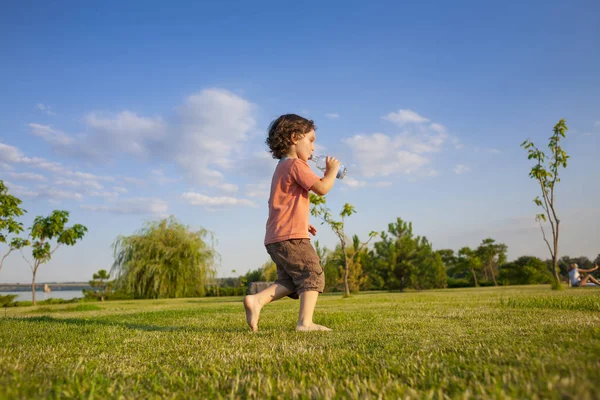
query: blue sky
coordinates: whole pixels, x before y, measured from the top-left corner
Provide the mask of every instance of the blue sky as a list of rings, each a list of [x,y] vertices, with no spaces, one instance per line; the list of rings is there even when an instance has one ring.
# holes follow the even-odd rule
[[[112,266],[111,244],[118,235],[132,234],[146,221],[172,214],[193,228],[205,227],[214,233],[222,259],[219,276],[227,276],[259,267],[268,257],[262,244],[267,213],[268,184],[275,164],[264,149],[265,132],[270,120],[290,111],[316,120],[318,151],[338,156],[348,167],[348,176],[328,194],[328,203],[335,212],[347,201],[359,211],[347,221],[347,232],[366,238],[368,232],[385,230],[398,216],[413,223],[415,233],[429,237],[436,249],[475,246],[488,236],[508,245],[510,259],[526,254],[548,257],[534,216],[537,211],[531,200],[537,195],[535,184],[528,178],[529,162],[519,145],[527,137],[544,146],[556,121],[565,117],[570,130],[564,147],[572,158],[559,187],[558,206],[563,226],[560,254],[594,257],[600,252],[599,208],[600,90],[600,3],[593,1],[483,3],[479,2],[376,2],[254,2],[89,2],[83,8],[79,2],[56,1],[27,6],[20,2],[6,3],[0,16],[0,176],[25,203],[27,227],[34,217],[58,209],[70,210],[72,222],[87,225],[89,233],[80,245],[59,249],[50,263],[40,268],[37,281],[89,280],[95,271]],[[18,254],[12,254],[0,273],[0,282],[28,282],[32,272]],[[317,239],[332,248],[336,241],[327,227],[318,225]]]

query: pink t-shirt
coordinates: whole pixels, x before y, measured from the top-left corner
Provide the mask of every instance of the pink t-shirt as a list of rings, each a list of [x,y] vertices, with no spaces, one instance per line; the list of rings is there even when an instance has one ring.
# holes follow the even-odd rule
[[[269,202],[269,216],[266,226],[265,245],[292,239],[310,238],[308,231],[310,206],[309,195],[309,190],[320,178],[311,169],[305,161],[297,158],[287,158],[281,160],[276,167],[272,180]]]

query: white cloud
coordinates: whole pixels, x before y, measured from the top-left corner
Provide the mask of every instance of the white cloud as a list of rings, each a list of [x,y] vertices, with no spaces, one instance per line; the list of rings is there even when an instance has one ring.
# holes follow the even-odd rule
[[[42,182],[47,180],[47,179],[44,175],[34,173],[26,172],[16,173],[18,172],[12,172],[8,175],[12,177],[11,178],[22,181],[33,181]]]
[[[199,193],[191,192],[187,192],[182,194],[182,199],[189,204],[195,206],[205,206],[210,207],[217,206],[221,206],[242,205],[254,207],[257,205],[251,201],[247,199],[241,199],[233,197],[212,197],[204,195]]]
[[[55,185],[67,187],[85,191],[90,190],[101,190],[105,187],[99,182],[114,182],[116,179],[110,176],[102,176],[79,171],[74,171],[65,167],[61,163],[45,160],[47,159],[36,157],[27,157],[22,154],[20,150],[15,147],[0,143],[0,162],[4,162],[22,165],[39,170],[45,173],[52,173],[58,177],[53,181]],[[29,197],[33,197],[46,198],[50,200],[57,201],[66,199],[81,200],[84,196],[80,193],[67,192],[63,190],[46,188],[41,190],[33,191],[28,189],[26,192]],[[46,181],[45,177],[41,174],[31,173],[11,173],[11,176],[15,179],[34,181]]]
[[[133,112],[126,110],[115,114],[94,112],[87,114],[84,118],[84,122],[92,133],[87,144],[94,146],[102,154],[106,154],[114,156],[114,152],[122,153],[139,156],[146,156],[150,152],[152,147],[159,148],[162,146],[162,141],[168,138],[166,130],[166,124],[161,117],[142,117]]]
[[[101,176],[89,173],[79,172],[76,172],[72,173],[72,176],[88,180],[99,180],[109,182],[114,182],[116,178],[109,176]]]
[[[123,176],[125,177],[121,177],[122,181],[126,183],[140,186],[141,185],[146,184],[144,183],[146,182],[141,179],[131,177]]]
[[[43,199],[53,203],[58,203],[64,200],[71,200],[80,201],[84,198],[83,194],[76,192],[72,192],[54,188],[46,185],[41,186],[36,189],[27,188],[19,185],[9,184],[7,182],[7,186],[15,190],[16,195],[19,196],[34,198]]]
[[[62,146],[69,146],[73,143],[73,139],[63,132],[55,129],[48,125],[43,125],[35,123],[31,123],[27,126],[29,126],[33,135],[41,138],[47,142],[53,145]]]
[[[240,162],[246,155],[243,145],[254,132],[256,123],[254,115],[256,107],[240,96],[226,90],[218,89],[207,89],[188,96],[181,106],[177,107],[175,113],[165,120],[162,116],[148,117],[126,110],[117,113],[99,112],[91,112],[83,118],[85,133],[73,137],[52,127],[38,124],[29,124],[33,134],[53,144],[55,150],[63,155],[74,156],[87,161],[102,161],[111,160],[126,155],[176,163],[184,171],[184,175],[192,184],[213,186],[228,192],[233,192],[235,186],[227,182],[224,173],[240,173]],[[47,163],[44,168],[65,175],[64,171],[59,171],[60,165]],[[2,158],[14,159],[16,155],[7,153],[9,149],[0,149]],[[171,180],[164,175],[159,177],[160,182]]]
[[[440,124],[436,123],[433,123],[429,126],[432,131],[439,133],[446,133],[447,131],[446,127]]]
[[[109,192],[111,191],[102,191],[104,192],[96,191],[92,191],[88,193],[89,196],[94,197],[101,197],[107,199],[113,199],[118,197],[119,193],[115,191]]]
[[[184,103],[178,110],[179,129],[180,135],[177,139],[170,138],[172,143],[176,143],[175,152],[175,160],[187,173],[189,180],[194,183],[215,186],[222,184],[225,178],[223,173],[217,169],[229,169],[236,166],[232,157],[245,154],[240,147],[254,128],[256,123],[253,114],[255,106],[239,96],[225,90],[215,89],[207,89],[199,93],[189,96]]]
[[[22,164],[27,166],[45,171],[67,176],[73,176],[77,174],[64,167],[59,163],[49,161],[43,158],[35,157],[25,157],[18,148],[2,143],[0,143],[0,161],[9,164]]]
[[[10,194],[20,198],[31,198],[36,197],[38,193],[24,186],[16,184],[12,182],[8,181],[4,181],[5,186],[9,189]]]
[[[74,200],[79,201],[83,200],[84,196],[80,193],[76,192],[71,192],[58,189],[50,187],[43,187],[38,193],[37,197],[42,198],[49,200],[61,201],[62,200]]]
[[[0,142],[0,161],[7,164],[14,163],[18,163],[22,159],[23,155],[18,148],[5,144]]]
[[[471,169],[469,166],[462,164],[457,164],[454,169],[455,174],[460,175],[458,174],[463,174],[471,171]]]
[[[339,119],[340,117],[341,116],[337,113],[326,113],[325,116],[330,119]]]
[[[354,178],[350,177],[347,177],[341,181],[341,183],[351,188],[356,188],[365,187],[367,184],[367,182],[363,180],[360,181]]]
[[[327,147],[324,146],[316,143],[315,146],[315,150],[314,154],[319,155],[325,155],[327,150]]]
[[[401,127],[407,124],[418,124],[425,123],[430,120],[426,118],[411,110],[405,109],[401,109],[397,112],[392,112],[382,117],[385,120],[391,121]]]
[[[403,129],[394,136],[382,133],[375,133],[368,135],[356,135],[343,141],[353,149],[354,158],[358,163],[360,171],[365,177],[388,176],[398,174],[424,176],[438,176],[438,171],[431,169],[424,171],[423,167],[431,162],[431,154],[440,152],[450,137],[445,126],[435,123],[413,111],[402,109],[397,112],[389,113],[381,118],[391,121]],[[458,141],[453,138],[455,145]]]
[[[362,174],[367,177],[384,176],[388,176],[396,174],[404,174],[408,175],[414,173],[421,167],[429,163],[429,159],[421,153],[435,150],[431,144],[424,143],[420,143],[414,138],[403,136],[391,137],[381,133],[376,133],[369,135],[356,135],[344,141],[353,149],[354,156],[360,167]]]
[[[270,194],[270,184],[268,181],[264,181],[264,182],[249,184],[246,185],[246,196],[252,198],[259,198],[268,199]]]
[[[43,185],[34,189],[16,184],[11,184],[13,192],[18,196],[32,198],[44,199],[51,203],[55,204],[65,200],[82,201],[85,196],[98,197],[109,199],[116,199],[120,194],[129,192],[126,187],[117,185],[110,190],[105,190],[104,183],[136,183],[144,182],[135,178],[123,177],[102,176],[80,171],[74,171],[57,162],[49,161],[43,158],[35,157],[26,157],[15,147],[0,143],[0,162],[11,168],[5,161],[18,165],[22,165],[56,175],[52,182],[53,186]],[[12,178],[18,181],[33,181],[44,182],[48,179],[42,174],[30,172],[11,172],[6,173]],[[161,205],[155,201],[150,203],[149,207],[154,207],[158,210],[156,214],[165,215],[161,210]],[[124,207],[136,208],[129,203],[122,203]],[[223,186],[227,190],[232,190],[232,186]],[[115,212],[110,206],[107,211]]]
[[[153,214],[163,216],[168,212],[168,205],[164,200],[155,198],[133,198],[131,199],[123,199],[110,204],[102,205],[82,205],[81,208],[93,212],[105,212],[119,214]]]
[[[39,169],[45,172],[50,172],[61,175],[68,176],[72,176],[74,173],[70,170],[66,168],[59,163],[49,161],[43,158],[35,157],[21,157],[18,162],[33,168]]]
[[[57,185],[70,187],[75,188],[82,188],[98,190],[103,190],[104,186],[94,180],[84,180],[62,179],[58,179],[53,182]]]
[[[124,187],[120,186],[116,186],[111,189],[119,193],[126,193],[129,191]]]
[[[151,171],[152,173],[152,181],[158,183],[159,185],[163,185],[179,181],[182,179],[180,178],[172,178],[168,177],[162,169],[155,169]]]
[[[266,177],[270,178],[278,162],[278,160],[272,158],[271,154],[264,150],[251,152],[237,161],[236,173],[248,178],[250,182],[256,182],[264,180]]]
[[[494,154],[502,154],[502,151],[498,149],[492,148],[483,148],[475,147],[474,150],[477,153],[484,152]]]
[[[164,146],[161,142],[167,136],[166,125],[161,117],[141,117],[130,111],[126,110],[116,114],[95,112],[89,113],[82,119],[87,132],[74,137],[48,126],[34,123],[29,124],[32,134],[41,138],[54,146],[55,150],[63,155],[73,156],[87,160],[103,160],[115,158],[117,154],[124,154],[142,157],[147,156],[152,149],[159,149]]]
[[[393,184],[392,182],[388,181],[382,181],[374,183],[374,186],[379,188],[388,187],[392,186]]]
[[[452,142],[455,148],[455,149],[459,150],[464,148],[464,145],[461,143],[459,138],[453,136],[452,138]]]
[[[47,114],[47,115],[54,116],[57,114],[51,110],[51,107],[42,103],[37,103],[36,106],[37,109]]]
[[[221,184],[217,185],[217,188],[225,192],[230,193],[236,193],[238,190],[238,186],[234,184],[222,183],[224,184]]]

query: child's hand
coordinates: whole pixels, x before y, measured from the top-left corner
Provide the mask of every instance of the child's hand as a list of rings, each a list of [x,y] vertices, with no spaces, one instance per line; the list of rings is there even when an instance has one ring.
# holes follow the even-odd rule
[[[315,227],[313,225],[309,224],[308,230],[310,234],[313,234],[311,235],[315,236],[317,231]]]
[[[335,158],[327,155],[326,160],[326,174],[330,171],[335,171],[336,175],[341,163],[341,162]]]

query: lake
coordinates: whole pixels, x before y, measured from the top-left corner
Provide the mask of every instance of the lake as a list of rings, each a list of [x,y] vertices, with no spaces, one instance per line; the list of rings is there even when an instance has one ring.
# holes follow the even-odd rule
[[[58,291],[52,291],[47,293],[42,291],[36,291],[36,300],[39,301],[46,300],[52,298],[61,298],[67,300],[80,297],[84,297],[83,291],[79,290],[64,290]],[[16,301],[32,301],[32,295],[31,291],[10,291],[8,292],[0,292],[0,295],[4,295],[13,294],[17,295]]]

